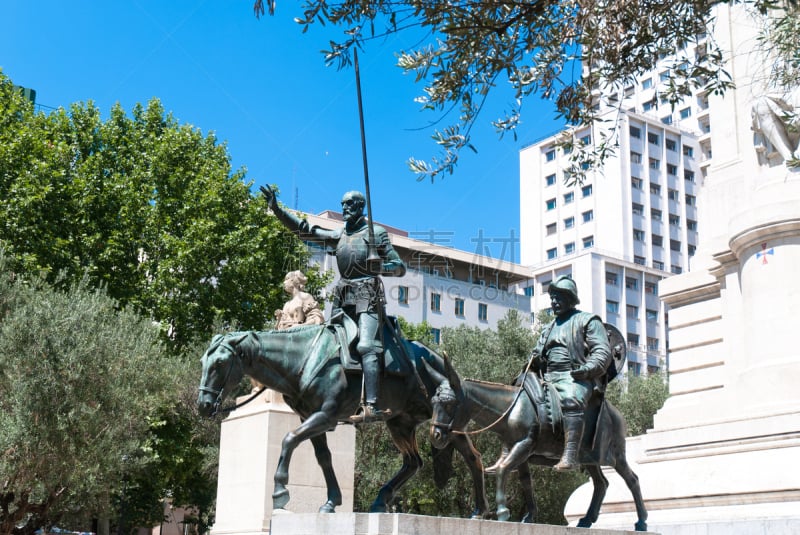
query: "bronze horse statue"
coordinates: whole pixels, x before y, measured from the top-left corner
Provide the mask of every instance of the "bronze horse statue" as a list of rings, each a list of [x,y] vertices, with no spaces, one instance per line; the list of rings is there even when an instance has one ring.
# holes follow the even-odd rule
[[[483,429],[493,431],[509,449],[509,453],[497,467],[496,499],[498,520],[508,520],[511,514],[507,507],[506,488],[507,477],[514,469],[518,469],[527,511],[522,522],[533,522],[537,512],[527,463],[550,466],[555,465],[561,456],[564,444],[563,434],[558,423],[547,417],[548,409],[532,400],[526,388],[475,380],[460,380],[445,357],[445,365],[448,381],[442,382],[432,400],[434,410],[430,431],[432,446],[443,450],[454,438],[467,435],[464,430],[471,419]],[[647,515],[637,476],[631,469],[626,458],[626,424],[620,412],[600,396],[594,396],[587,411],[584,438],[580,453],[580,461],[591,477],[595,489],[586,515],[579,520],[577,527],[589,528],[597,519],[609,483],[602,472],[601,466],[612,466],[623,479],[632,493],[637,513],[636,531],[647,531]],[[527,374],[535,383],[532,390],[547,397],[547,386],[534,373]],[[555,401],[549,410],[559,412],[558,399],[553,397]]]
[[[289,466],[294,449],[304,440],[311,440],[317,461],[322,470],[327,487],[327,501],[320,507],[319,512],[333,512],[342,502],[341,492],[333,468],[325,433],[334,429],[338,423],[346,423],[359,406],[362,386],[361,372],[348,368],[349,351],[346,339],[330,325],[297,326],[286,330],[238,332],[215,336],[202,358],[202,376],[197,404],[201,414],[211,415],[218,411],[222,400],[234,390],[245,375],[282,394],[287,403],[300,417],[302,424],[285,436],[274,478],[273,509],[284,509],[290,499],[288,490]],[[414,368],[398,373],[385,372],[379,402],[392,413],[385,423],[403,460],[402,467],[380,490],[371,507],[370,512],[384,512],[398,490],[423,465],[414,431],[419,424],[432,418],[430,398],[444,374],[442,359],[423,345],[391,336],[385,336],[387,353],[401,351],[406,357],[403,361]],[[481,518],[488,510],[480,455],[466,436],[454,437],[454,444],[469,467],[473,478],[475,502],[472,518]]]

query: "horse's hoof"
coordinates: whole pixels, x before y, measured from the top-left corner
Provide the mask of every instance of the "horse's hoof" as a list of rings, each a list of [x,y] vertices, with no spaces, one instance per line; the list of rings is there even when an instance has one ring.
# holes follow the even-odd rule
[[[273,493],[272,497],[273,499],[273,510],[282,509],[288,504],[290,498],[288,489],[285,488],[281,490]]]
[[[647,524],[644,520],[640,520],[635,523],[635,531],[647,532]]]
[[[589,528],[592,526],[592,522],[588,519],[585,517],[580,519],[576,527],[583,528]]]
[[[530,524],[534,523],[534,516],[530,513],[526,513],[522,518],[520,522],[526,524]]]
[[[481,520],[485,517],[484,516],[482,513],[477,513],[473,512],[470,517],[470,519],[474,519]]]
[[[294,513],[286,509],[280,508],[276,508],[278,509],[273,509],[272,514],[273,516],[277,515],[281,515],[294,514]]]
[[[370,508],[370,513],[385,513],[387,512],[387,508],[385,504],[373,504]]]
[[[319,513],[335,513],[335,508],[336,506],[331,501],[327,501],[326,503],[322,505],[319,509]]]
[[[505,507],[501,507],[497,509],[497,520],[500,521],[508,521],[510,518],[511,514],[509,509]]]

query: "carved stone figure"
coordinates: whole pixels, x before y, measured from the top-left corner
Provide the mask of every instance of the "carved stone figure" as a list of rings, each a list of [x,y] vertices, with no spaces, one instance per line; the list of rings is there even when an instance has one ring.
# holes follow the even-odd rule
[[[798,164],[798,146],[800,142],[800,115],[798,115],[798,105],[800,105],[800,87],[785,95],[773,95],[767,94],[756,99],[752,107],[753,130],[764,139],[756,146],[760,153],[766,152],[768,149],[764,141],[768,142],[771,146],[784,160],[787,165],[795,168]],[[762,163],[766,159],[761,157]]]
[[[284,329],[299,325],[321,324],[325,320],[317,302],[312,295],[304,291],[307,283],[307,278],[300,270],[288,272],[284,280],[284,289],[292,298],[284,304],[283,308],[275,311],[277,322],[276,329]]]
[[[379,330],[384,312],[384,293],[380,275],[403,276],[407,268],[393,248],[385,229],[368,221],[364,213],[366,202],[364,195],[356,191],[347,192],[343,197],[341,203],[345,225],[341,228],[332,230],[310,225],[293,214],[282,209],[278,204],[274,191],[262,186],[261,191],[273,212],[286,227],[296,233],[301,239],[314,242],[334,250],[341,279],[334,290],[333,316],[343,312],[358,324],[358,342],[356,347],[364,375],[364,403],[352,423],[364,423],[384,419],[389,415],[377,407],[380,384],[380,367],[379,356],[383,351]],[[373,262],[373,255],[378,262]]]

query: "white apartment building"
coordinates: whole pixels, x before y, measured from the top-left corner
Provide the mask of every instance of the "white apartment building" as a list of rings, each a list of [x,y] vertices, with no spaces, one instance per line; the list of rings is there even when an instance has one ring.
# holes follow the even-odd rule
[[[496,329],[498,320],[502,319],[510,309],[515,309],[528,321],[533,321],[531,304],[532,299],[526,292],[530,279],[530,271],[519,264],[463,251],[410,238],[407,232],[382,224],[390,236],[393,246],[407,266],[407,273],[402,277],[383,277],[387,314],[402,317],[409,322],[417,324],[426,321],[431,327],[434,340],[438,342],[442,328],[463,325],[485,329]],[[326,228],[338,228],[343,224],[341,213],[327,211],[318,215],[302,214],[311,224]],[[339,277],[335,257],[320,249],[313,249],[314,253],[312,260],[324,270],[332,270],[335,274],[334,284]]]
[[[658,297],[658,281],[686,270],[698,244],[698,216],[697,195],[711,156],[707,97],[701,92],[687,97],[673,108],[661,95],[670,68],[680,67],[688,54],[705,54],[703,37],[675,55],[661,59],[656,69],[640,77],[636,86],[626,87],[617,92],[597,93],[596,110],[608,121],[589,128],[567,130],[520,150],[521,263],[533,269],[533,307],[536,311],[550,307],[546,286],[560,275],[571,274],[578,286],[582,310],[595,312],[614,325],[627,337],[629,370],[636,374],[666,366],[668,312]],[[566,187],[563,176],[571,157],[556,145],[561,136],[572,135],[578,143],[590,144],[601,128],[618,139],[618,148],[601,169],[591,172],[584,183]]]

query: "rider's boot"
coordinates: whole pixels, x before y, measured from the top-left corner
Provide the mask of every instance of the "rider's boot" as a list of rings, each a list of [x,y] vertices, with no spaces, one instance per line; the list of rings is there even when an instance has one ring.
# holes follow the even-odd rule
[[[582,413],[576,413],[568,414],[564,413],[563,422],[565,437],[565,446],[561,460],[553,467],[557,471],[567,471],[579,468],[578,454],[583,433],[584,422]]]
[[[483,473],[491,475],[496,474],[497,471],[500,465],[505,459],[509,455],[509,450],[508,446],[504,444],[502,448],[501,455],[493,465],[485,468]]]
[[[360,408],[357,414],[350,417],[350,421],[355,424],[376,422],[385,420],[392,414],[387,410],[381,410],[377,408],[377,404],[380,382],[380,369],[377,353],[368,353],[362,356],[362,369],[364,376],[364,380],[365,402]]]

